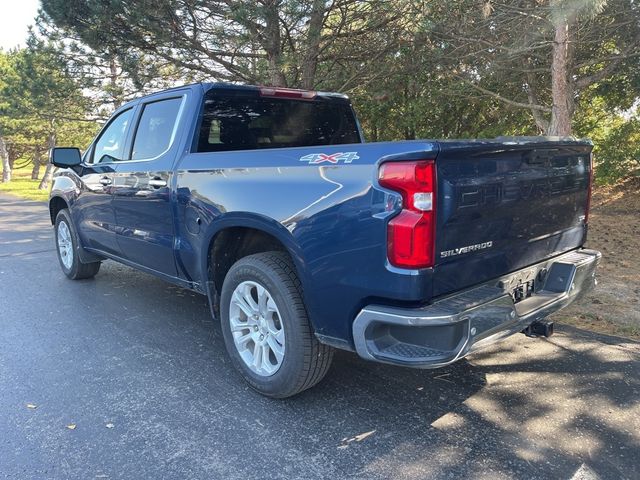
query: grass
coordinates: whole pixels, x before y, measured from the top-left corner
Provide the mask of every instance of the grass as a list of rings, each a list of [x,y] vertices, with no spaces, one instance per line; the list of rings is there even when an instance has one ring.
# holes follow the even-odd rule
[[[635,340],[640,340],[640,326],[633,324],[622,324],[591,313],[582,313],[575,315],[569,315],[562,313],[554,314],[554,317],[560,323],[570,325],[587,330],[605,334],[629,338]]]
[[[38,186],[41,180],[31,180],[31,166],[26,168],[13,170],[11,181],[7,183],[0,183],[0,193],[6,193],[30,200],[43,201],[48,201],[49,189],[45,190],[38,190]],[[41,176],[44,172],[44,166],[41,170]]]

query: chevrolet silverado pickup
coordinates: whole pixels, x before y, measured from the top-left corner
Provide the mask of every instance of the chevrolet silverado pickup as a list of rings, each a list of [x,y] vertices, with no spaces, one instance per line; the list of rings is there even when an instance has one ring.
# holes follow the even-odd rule
[[[49,204],[60,267],[71,280],[95,277],[103,260],[115,260],[207,296],[213,318],[220,322],[226,348],[235,367],[252,387],[266,396],[285,398],[313,386],[327,374],[335,348],[353,351],[365,359],[410,367],[432,368],[447,365],[486,345],[515,332],[548,336],[553,326],[544,317],[577,299],[594,286],[600,252],[583,248],[586,239],[592,178],[591,142],[570,138],[511,137],[483,140],[430,140],[366,143],[348,97],[341,94],[205,82],[164,91],[131,101],[118,109],[83,154],[76,148],[54,148],[49,156],[56,169]]]

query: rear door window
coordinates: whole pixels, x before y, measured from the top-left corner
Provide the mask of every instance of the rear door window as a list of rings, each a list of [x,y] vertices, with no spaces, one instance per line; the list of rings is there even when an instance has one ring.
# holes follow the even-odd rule
[[[145,105],[137,127],[136,133],[131,156],[131,160],[152,159],[164,154],[170,147],[175,133],[175,127],[183,97],[177,97],[153,102]]]
[[[197,148],[197,152],[208,152],[268,148],[331,145],[351,143],[360,143],[359,133],[351,107],[347,102],[317,101],[307,101],[273,98],[242,96],[226,97],[218,95],[208,95],[205,99],[205,104]]]

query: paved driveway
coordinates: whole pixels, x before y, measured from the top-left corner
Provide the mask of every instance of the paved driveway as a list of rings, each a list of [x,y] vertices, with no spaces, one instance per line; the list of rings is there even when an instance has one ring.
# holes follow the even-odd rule
[[[565,327],[549,340],[532,340],[518,334],[486,352],[476,354],[448,368],[434,371],[419,371],[372,364],[347,353],[339,353],[326,379],[315,388],[287,401],[268,400],[252,392],[234,372],[225,354],[219,327],[209,321],[205,298],[109,261],[94,280],[70,282],[59,271],[45,204],[0,197],[0,478],[124,478],[231,479],[276,478],[332,479],[351,478],[554,478],[640,478],[640,344]]]

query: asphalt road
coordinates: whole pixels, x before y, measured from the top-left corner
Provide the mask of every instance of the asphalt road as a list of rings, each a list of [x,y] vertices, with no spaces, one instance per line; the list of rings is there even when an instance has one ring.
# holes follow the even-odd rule
[[[640,478],[640,344],[620,338],[604,336],[565,327],[549,340],[530,339],[519,335],[443,370],[421,371],[371,364],[345,352],[338,354],[326,379],[315,388],[286,401],[269,400],[252,392],[233,370],[225,354],[220,328],[209,320],[205,298],[109,261],[94,280],[69,282],[59,270],[45,204],[0,196],[0,478],[30,479],[103,478],[159,479],[350,478],[512,478],[595,479]]]

